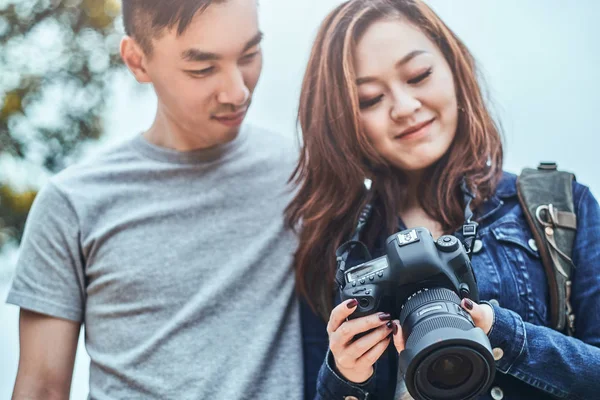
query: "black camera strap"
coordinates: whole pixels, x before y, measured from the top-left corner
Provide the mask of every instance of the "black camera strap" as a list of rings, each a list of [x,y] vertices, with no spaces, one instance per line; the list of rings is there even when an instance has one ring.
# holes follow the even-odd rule
[[[340,289],[345,288],[345,276],[346,262],[350,254],[357,246],[362,252],[366,259],[371,259],[370,253],[366,245],[360,241],[360,235],[369,220],[373,207],[372,202],[368,202],[363,209],[359,216],[356,228],[350,240],[341,245],[336,251],[336,259],[337,267],[335,279]],[[478,223],[472,220],[474,215],[471,209],[471,204],[476,196],[468,187],[465,176],[461,182],[461,190],[463,197],[465,208],[465,221],[462,228],[463,244],[470,260],[472,257],[472,250],[478,231]],[[371,183],[370,179],[365,179],[365,187],[370,193]]]
[[[468,187],[465,176],[463,177],[461,183],[461,190],[463,194],[463,198],[465,207],[465,221],[462,228],[463,242],[466,252],[470,260],[472,257],[472,251],[474,242],[475,242],[478,230],[478,223],[472,220],[474,215],[471,209],[471,204],[476,196]]]

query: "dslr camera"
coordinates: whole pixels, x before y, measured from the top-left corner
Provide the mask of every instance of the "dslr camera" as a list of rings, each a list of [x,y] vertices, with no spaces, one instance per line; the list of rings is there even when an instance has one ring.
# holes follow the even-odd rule
[[[495,374],[495,365],[491,347],[486,334],[474,325],[472,317],[460,307],[461,298],[468,297],[478,303],[479,297],[476,279],[472,269],[470,259],[462,243],[453,235],[443,235],[436,241],[426,228],[404,230],[391,236],[385,242],[386,255],[344,270],[344,283],[340,288],[342,300],[354,298],[358,301],[357,309],[349,318],[353,319],[377,312],[386,312],[399,319],[405,341],[405,350],[400,353],[400,365],[409,393],[416,399],[438,400],[447,399],[473,399],[490,387]]]

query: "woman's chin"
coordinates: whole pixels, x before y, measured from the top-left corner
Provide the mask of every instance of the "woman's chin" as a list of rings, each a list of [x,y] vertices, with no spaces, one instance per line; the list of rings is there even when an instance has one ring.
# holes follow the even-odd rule
[[[426,169],[435,163],[439,159],[435,158],[427,157],[420,158],[414,157],[409,160],[399,160],[393,163],[396,167],[403,171],[412,173],[422,171]]]

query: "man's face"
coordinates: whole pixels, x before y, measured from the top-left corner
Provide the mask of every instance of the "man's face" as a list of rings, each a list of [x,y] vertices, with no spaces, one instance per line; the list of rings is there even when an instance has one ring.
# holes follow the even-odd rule
[[[256,0],[229,0],[223,3],[210,5],[204,12],[197,14],[183,34],[177,37],[176,28],[165,32],[157,39],[153,40],[153,53],[146,61],[146,71],[152,82],[158,97],[159,111],[182,132],[188,135],[196,136],[209,147],[235,139],[245,116],[262,68],[262,55],[260,47],[261,34],[259,30]]]

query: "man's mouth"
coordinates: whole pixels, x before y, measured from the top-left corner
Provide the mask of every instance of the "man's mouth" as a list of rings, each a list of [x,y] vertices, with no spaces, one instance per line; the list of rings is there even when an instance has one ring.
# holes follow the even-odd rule
[[[211,117],[218,122],[229,127],[238,126],[242,123],[244,119],[248,109],[244,108],[243,110],[233,113],[229,113],[219,114]]]

